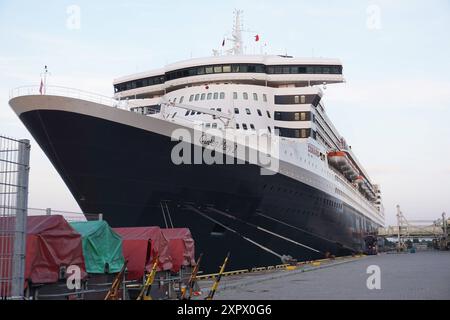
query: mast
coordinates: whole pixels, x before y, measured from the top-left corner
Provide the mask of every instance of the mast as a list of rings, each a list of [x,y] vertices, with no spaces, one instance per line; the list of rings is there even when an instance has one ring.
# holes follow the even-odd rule
[[[242,25],[241,16],[243,12],[244,11],[235,9],[234,12],[234,24],[232,33],[232,37],[227,40],[230,40],[233,44],[233,45],[231,49],[227,50],[227,54],[241,55],[243,54],[243,50],[242,29]]]

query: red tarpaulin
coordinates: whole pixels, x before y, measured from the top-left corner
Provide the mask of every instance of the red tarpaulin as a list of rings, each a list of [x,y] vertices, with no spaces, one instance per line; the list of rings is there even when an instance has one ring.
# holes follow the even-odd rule
[[[195,256],[194,241],[191,234],[190,230],[186,228],[173,228],[171,229],[161,229],[161,230],[165,237],[169,242],[169,250],[172,260],[173,266],[172,271],[177,272],[180,270],[181,266],[193,266],[195,263]]]
[[[162,233],[160,227],[136,227],[132,228],[114,228],[113,230],[121,236],[123,241],[122,245],[124,258],[128,261],[127,267],[128,271],[128,279],[133,280],[137,280],[142,279],[145,270],[149,272],[152,267],[154,258],[157,254],[159,256],[158,267],[158,271],[167,270],[171,270],[172,266],[171,258],[169,252],[168,242]]]
[[[80,267],[82,278],[86,276],[84,259],[82,249],[81,235],[74,230],[61,215],[53,215],[49,216],[28,216],[27,221],[26,263],[25,264],[25,279],[30,280],[34,283],[53,283],[58,281],[61,266],[67,267],[71,265],[76,265]]]

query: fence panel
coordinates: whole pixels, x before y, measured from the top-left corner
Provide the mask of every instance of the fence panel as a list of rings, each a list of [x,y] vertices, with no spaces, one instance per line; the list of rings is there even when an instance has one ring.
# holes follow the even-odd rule
[[[11,298],[23,298],[24,288],[25,257],[26,233],[26,225],[28,198],[28,187],[30,144],[29,140],[16,140],[11,138],[0,136],[0,299]]]

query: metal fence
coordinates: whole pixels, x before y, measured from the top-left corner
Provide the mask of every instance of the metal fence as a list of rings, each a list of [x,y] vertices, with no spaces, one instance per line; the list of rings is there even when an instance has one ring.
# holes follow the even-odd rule
[[[29,140],[16,140],[11,138],[0,136],[0,299],[10,298],[23,298],[24,288],[25,252],[27,207],[28,203],[28,187],[30,144]]]
[[[58,210],[51,208],[32,208],[28,207],[28,216],[43,215],[62,215],[66,221],[71,222],[91,221],[98,220],[103,220],[103,215],[99,213],[85,213],[72,211],[68,211]]]

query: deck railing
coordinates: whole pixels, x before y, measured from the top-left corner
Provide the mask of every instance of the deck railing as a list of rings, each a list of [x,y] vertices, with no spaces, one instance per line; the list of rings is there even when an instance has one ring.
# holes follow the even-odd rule
[[[110,97],[87,91],[71,88],[59,86],[50,86],[42,87],[38,85],[34,85],[30,86],[23,86],[15,88],[10,90],[9,99],[22,96],[42,95],[55,96],[68,97],[72,98],[85,100],[96,103],[109,106],[111,107],[129,110],[129,108],[134,107],[139,107],[139,105],[133,103],[127,100],[118,100]]]

